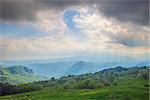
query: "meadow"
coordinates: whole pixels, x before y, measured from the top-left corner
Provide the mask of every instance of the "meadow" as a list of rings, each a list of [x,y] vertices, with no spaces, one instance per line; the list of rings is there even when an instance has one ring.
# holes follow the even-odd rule
[[[118,85],[107,86],[102,88],[94,89],[70,89],[64,90],[66,89],[61,89],[51,90],[50,88],[46,88],[42,90],[33,92],[29,92],[25,93],[11,95],[5,96],[1,96],[0,99],[3,100],[149,100],[149,81],[147,80],[135,79],[137,80],[130,79],[126,79],[128,80],[121,81],[116,84]]]

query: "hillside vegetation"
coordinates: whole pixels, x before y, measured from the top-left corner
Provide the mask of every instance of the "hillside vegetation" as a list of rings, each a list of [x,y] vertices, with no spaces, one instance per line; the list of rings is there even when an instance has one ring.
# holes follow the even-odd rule
[[[55,79],[53,76],[50,80],[46,81],[36,82],[32,84],[41,85],[44,87],[56,88],[73,89],[89,89],[102,88],[106,86],[116,85],[121,81],[125,81],[129,79],[134,80],[136,79],[141,80],[149,80],[149,67],[138,67],[128,68],[124,68],[120,66],[119,67],[107,69],[94,73],[90,73],[78,75],[72,75],[64,76],[58,79]]]
[[[35,82],[28,84],[17,85],[17,86],[6,84],[1,84],[1,95],[15,94],[16,95],[5,96],[1,96],[0,99],[5,100],[64,100],[65,97],[65,100],[100,100],[128,100],[126,99],[133,100],[148,100],[149,94],[149,67],[134,67],[130,68],[116,67],[117,68],[106,69],[95,73],[91,73],[79,75],[72,75],[64,76],[58,79],[52,78],[50,80],[44,81]],[[18,94],[21,93],[23,94]]]

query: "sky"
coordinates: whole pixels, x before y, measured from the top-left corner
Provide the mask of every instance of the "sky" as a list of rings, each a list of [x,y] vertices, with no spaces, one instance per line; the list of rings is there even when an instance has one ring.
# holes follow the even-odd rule
[[[66,57],[71,57],[86,56],[90,58],[97,57],[107,59],[109,58],[114,59],[118,59],[118,56],[123,57],[140,58],[145,59],[149,58],[150,50],[150,42],[149,11],[149,0],[25,0],[0,0],[0,60],[19,60],[50,59],[54,59]],[[103,56],[107,56],[106,58]]]

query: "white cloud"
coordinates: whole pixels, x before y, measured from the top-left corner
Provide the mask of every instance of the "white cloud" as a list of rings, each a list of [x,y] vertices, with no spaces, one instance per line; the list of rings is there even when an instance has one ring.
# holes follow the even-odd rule
[[[49,10],[45,11],[39,11],[36,16],[37,18],[37,22],[34,23],[34,24],[36,27],[41,29],[45,31],[51,31],[49,32],[54,31],[56,31],[54,30],[59,31],[60,31],[64,32],[66,28],[66,25],[63,21],[63,17],[61,12],[57,11],[57,12],[54,10]]]
[[[80,15],[75,16],[74,18],[74,22],[75,22],[77,27],[81,29],[81,31],[89,37],[89,40],[101,41],[101,43],[106,43],[106,47],[108,43],[110,46],[112,42],[113,44],[111,45],[116,45],[114,44],[115,42],[117,47],[118,43],[120,48],[124,47],[133,46],[138,46],[149,47],[150,45],[148,42],[148,39],[150,39],[149,30],[147,26],[143,27],[130,22],[126,23],[122,23],[115,19],[111,17],[107,17],[103,15],[103,14],[96,10],[95,6],[92,11],[92,8],[84,7],[85,8],[77,9],[79,13],[80,11]],[[135,42],[137,43],[134,43]],[[123,46],[120,46],[121,45]]]

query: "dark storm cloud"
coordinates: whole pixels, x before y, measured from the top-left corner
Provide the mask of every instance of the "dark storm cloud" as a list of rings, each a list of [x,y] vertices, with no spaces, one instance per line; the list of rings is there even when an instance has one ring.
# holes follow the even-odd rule
[[[49,0],[29,0],[25,1],[21,0],[0,0],[0,20],[7,21],[19,21],[24,20],[31,21],[36,20],[36,18],[35,14],[39,11],[45,10],[49,10],[53,9],[57,12],[55,13],[59,12],[59,11],[64,9],[69,6],[77,4],[80,1],[72,1],[64,0],[66,1],[62,0],[61,1],[55,0],[56,1],[51,0],[47,1]]]
[[[120,0],[108,1],[108,0],[100,4],[99,9],[106,15],[110,17],[114,17],[121,21],[127,22],[128,21],[129,21],[143,25],[148,25],[149,23],[149,1],[147,0],[126,0],[118,1]]]
[[[35,9],[33,3],[34,2],[28,1],[7,1],[1,0],[0,3],[1,4],[0,7],[0,19],[6,21],[14,21],[25,20],[29,20],[29,21],[34,19]]]
[[[133,38],[132,39],[124,38],[120,37],[122,38],[118,38],[111,43],[116,43],[124,45],[128,47],[138,47],[142,46],[146,47],[150,47],[150,42],[149,44],[148,40],[144,40]]]
[[[36,20],[35,14],[39,11],[42,10],[55,9],[57,13],[58,12],[61,11],[66,8],[70,6],[84,4],[90,5],[95,4],[99,7],[99,10],[103,12],[106,16],[113,17],[114,17],[121,21],[125,22],[129,21],[142,25],[148,25],[149,23],[149,1],[140,0],[92,0],[94,1],[90,0],[25,0],[27,1],[19,0],[0,0],[0,20],[5,21],[19,21],[24,20],[31,21]]]
[[[105,35],[111,39],[111,43],[110,41],[109,43],[121,44],[128,47],[140,47],[141,46],[146,47],[150,47],[150,45],[149,41],[150,37],[148,33],[138,34],[134,35],[136,34],[133,34],[129,33],[131,34],[125,33],[121,34],[117,33],[119,34],[112,34],[106,33]]]

